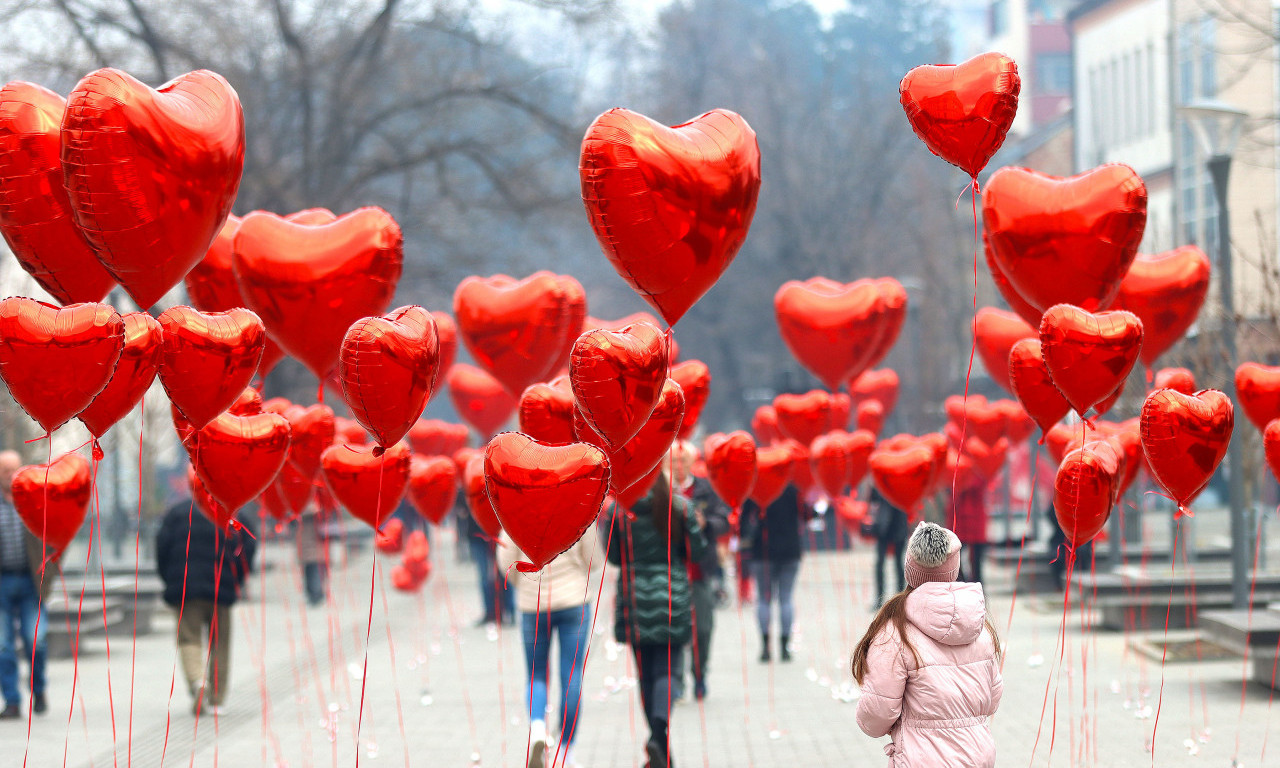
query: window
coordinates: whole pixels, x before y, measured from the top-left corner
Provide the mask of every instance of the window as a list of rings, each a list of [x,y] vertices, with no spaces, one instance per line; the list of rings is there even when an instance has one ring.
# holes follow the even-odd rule
[[[1178,216],[1183,242],[1197,244],[1209,254],[1217,254],[1217,205],[1212,183],[1189,126],[1183,121],[1178,124],[1176,174],[1178,190]],[[1214,39],[1215,30],[1213,17],[1207,16],[1182,23],[1177,30],[1178,104],[1184,104],[1199,98],[1213,98],[1217,91]]]

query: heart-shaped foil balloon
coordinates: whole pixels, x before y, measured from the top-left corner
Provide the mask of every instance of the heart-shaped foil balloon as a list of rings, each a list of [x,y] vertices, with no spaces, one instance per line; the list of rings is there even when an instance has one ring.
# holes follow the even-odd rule
[[[751,427],[757,443],[761,446],[769,445],[784,439],[778,426],[777,410],[771,405],[763,405],[758,407],[753,415]]]
[[[400,553],[404,547],[404,525],[402,520],[398,518],[391,518],[375,534],[375,547],[380,553],[393,555]]]
[[[710,289],[732,262],[745,239],[755,211],[760,184],[760,155],[755,133],[741,116],[720,108],[671,128],[626,109],[613,109],[597,117],[583,137],[579,167],[582,196],[591,225],[604,252],[618,273],[672,326]]]
[[[646,323],[640,323],[617,332],[597,330],[582,334],[575,343],[570,362],[569,376],[577,407],[582,419],[603,439],[603,445],[611,450],[623,445],[640,431],[659,400],[667,376],[668,360],[662,331]]]
[[[970,395],[966,398],[960,395],[953,395],[944,400],[944,409],[950,421],[957,427],[962,427],[962,433],[966,436],[976,436],[988,444],[993,444],[1005,434],[1007,423],[1005,410],[994,402],[989,402],[983,395]],[[958,443],[953,447],[959,447]]]
[[[822,490],[831,498],[842,496],[847,487],[856,488],[868,471],[870,456],[875,446],[875,435],[867,430],[860,429],[853,433],[838,430],[830,432],[815,439],[809,451],[809,458],[814,476]]]
[[[233,404],[251,381],[259,363],[265,338],[262,321],[252,312],[241,307],[224,312],[204,313],[187,306],[175,306],[160,314],[162,354],[158,375],[171,402],[194,429],[200,429]]]
[[[670,366],[670,377],[679,384],[686,397],[686,410],[679,434],[679,439],[686,440],[692,437],[709,396],[712,378],[708,366],[700,360],[687,360]]]
[[[372,527],[375,531],[379,530],[404,497],[409,480],[410,460],[411,453],[408,444],[401,442],[390,447],[379,455],[374,453],[375,445],[337,445],[327,448],[320,457],[324,481],[336,500],[354,516]]]
[[[1004,167],[991,176],[983,195],[984,224],[997,266],[1022,298],[1041,312],[1056,304],[1072,304],[1093,312],[1109,307],[1136,255],[1145,228],[1148,193],[1139,175],[1126,164],[1106,164],[1077,176],[1058,178],[1023,168]]]
[[[996,260],[989,236],[984,233],[982,237],[985,262],[997,290],[1013,312],[1033,328],[1038,327],[1043,313],[1040,309],[1033,306],[1021,297],[1005,275]]]
[[[862,536],[862,525],[869,513],[869,506],[868,502],[845,497],[833,499],[833,506],[836,520],[845,530],[849,535]]]
[[[101,438],[109,428],[131,411],[140,401],[153,382],[159,368],[162,349],[160,324],[146,312],[123,314],[124,346],[115,370],[106,386],[77,417],[95,438]]]
[[[558,377],[550,384],[534,384],[527,388],[521,396],[518,406],[518,421],[521,432],[543,443],[564,444],[576,442],[573,429],[575,401],[568,377]]]
[[[476,452],[466,460],[462,473],[462,485],[468,508],[474,520],[480,528],[484,537],[495,541],[501,533],[501,525],[488,495],[485,479],[483,453]]]
[[[864,280],[843,284],[819,277],[804,282],[790,281],[781,286],[773,299],[779,331],[788,348],[800,363],[834,392],[844,381],[858,376],[872,364],[871,357],[880,350],[887,323],[885,304],[880,287],[874,280]]]
[[[187,477],[195,508],[208,518],[219,530],[226,531],[233,525],[240,525],[236,519],[236,512],[225,508],[209,492],[192,466],[187,465]]]
[[[1078,307],[1064,304],[1051,307],[1044,314],[1039,333],[1044,361],[1054,384],[1081,417],[1090,408],[1103,402],[1121,387],[1138,359],[1144,335],[1143,325],[1136,315],[1123,311],[1092,313]]]
[[[399,226],[385,210],[367,206],[327,222],[294,221],[258,210],[244,217],[232,243],[232,266],[245,305],[260,316],[270,336],[288,353],[306,366],[323,382],[337,363],[343,337],[351,325],[360,318],[385,313],[389,307],[403,267],[403,238]]]
[[[993,443],[988,443],[975,435],[966,439],[963,448],[962,454],[972,461],[974,468],[984,480],[990,480],[995,478],[1003,468],[1009,449],[1009,443],[1007,438],[1001,437]]]
[[[43,542],[48,557],[55,561],[75,537],[82,526],[92,494],[92,476],[89,462],[78,454],[68,452],[49,463],[23,467],[14,474],[11,485],[13,506],[28,529]]]
[[[13,81],[0,88],[0,231],[22,268],[61,304],[102,301],[115,285],[75,223],[62,178],[60,131],[66,103],[58,94],[33,83]]]
[[[111,380],[124,348],[126,328],[121,317],[109,306],[101,304],[75,304],[61,309],[24,297],[9,297],[0,302],[0,374],[15,401],[49,433],[83,411]]]
[[[801,395],[786,393],[775,396],[773,407],[776,413],[778,428],[783,436],[795,440],[805,446],[809,444],[820,435],[845,425],[836,423],[832,416],[832,396],[827,392],[820,390],[813,390]]]
[[[417,512],[425,519],[436,525],[442,524],[452,510],[455,502],[458,488],[457,469],[452,459],[442,456],[427,456],[413,455],[411,459],[408,492],[408,499]]]
[[[199,262],[222,227],[236,198],[244,163],[245,138],[243,116],[237,94],[222,76],[203,69],[183,75],[154,90],[120,70],[105,68],[88,75],[69,94],[61,131],[61,157],[63,179],[77,224],[104,267],[143,310],[149,309]]]
[[[1172,389],[1190,395],[1197,391],[1194,374],[1186,368],[1166,368],[1156,371],[1154,377],[1154,389]],[[1144,328],[1148,326],[1144,322]],[[1144,340],[1144,349],[1146,343]]]
[[[832,422],[835,428],[844,429],[850,422],[850,418],[854,411],[852,397],[846,393],[838,392],[832,395],[832,405],[831,410],[832,418]],[[883,410],[881,407],[881,413],[883,417]]]
[[[708,436],[704,442],[704,453],[708,480],[718,497],[733,511],[739,510],[752,491],[755,481],[757,469],[757,449],[754,439],[747,432],[739,430],[728,434],[716,433]]]
[[[575,411],[574,432],[580,441],[596,445],[604,450],[610,461],[610,486],[615,493],[625,491],[648,476],[666,456],[677,435],[685,410],[685,400],[682,390],[672,379],[666,379],[657,404],[638,433],[617,449],[611,449],[604,440],[585,420],[581,411]]]
[[[434,310],[431,314],[435,322],[440,350],[440,375],[445,375],[455,362],[458,342],[458,333],[457,326],[450,314]]]
[[[878,435],[882,431],[885,417],[883,405],[878,400],[869,400],[860,404],[857,409],[856,420],[856,426],[858,430],[867,431],[874,435]]]
[[[815,480],[811,466],[808,447],[794,440],[788,440],[783,443],[792,451],[792,466],[790,479],[791,483],[795,485],[802,495],[808,494],[815,487]]]
[[[287,409],[282,414],[289,421],[291,432],[291,443],[287,461],[309,480],[314,479],[321,466],[321,456],[324,450],[333,444],[336,434],[336,418],[331,408],[323,404],[315,404],[306,407],[297,406]]]
[[[1008,393],[1015,394],[1011,380],[1010,363],[1010,352],[1014,345],[1024,339],[1033,339],[1037,337],[1037,330],[1012,313],[986,306],[978,311],[974,325],[975,343],[978,354],[989,376]]]
[[[1093,539],[1105,525],[1118,495],[1121,478],[1121,459],[1113,444],[1105,440],[1095,440],[1073,450],[1063,458],[1055,478],[1053,506],[1056,518],[1066,537],[1072,551]]]
[[[983,53],[957,65],[924,65],[910,70],[900,83],[900,101],[915,133],[934,154],[962,169],[975,180],[1001,146],[1016,114],[1021,82],[1014,59],[999,53]]]
[[[251,387],[246,387],[227,409],[227,413],[239,416],[256,415],[264,412],[263,406],[264,402],[259,391]]]
[[[1145,331],[1140,359],[1147,368],[1153,367],[1156,360],[1182,338],[1195,321],[1207,295],[1210,283],[1210,261],[1202,250],[1195,246],[1186,246],[1156,255],[1138,255],[1122,281],[1113,308],[1130,311],[1142,320]]]
[[[1264,431],[1269,423],[1280,416],[1280,367],[1266,366],[1252,362],[1245,362],[1238,367],[1235,374],[1235,384],[1238,400],[1246,415],[1259,431]]]
[[[858,405],[867,400],[875,400],[881,403],[885,416],[892,412],[896,406],[900,390],[900,381],[898,373],[894,369],[885,368],[865,372],[856,379],[849,382],[849,390],[852,400],[852,406],[855,411]]]
[[[514,396],[533,383],[546,381],[555,375],[563,349],[577,338],[576,330],[585,316],[585,304],[578,313],[573,289],[566,291],[564,279],[544,270],[518,281],[504,274],[486,278],[468,277],[459,284],[454,294],[454,313],[460,337],[478,365],[499,380]]]
[[[1266,462],[1273,476],[1280,481],[1280,418],[1269,423],[1263,433],[1264,454]]]
[[[419,305],[399,308],[384,316],[363,318],[352,325],[344,337],[339,359],[339,372],[344,398],[354,417],[383,448],[390,447],[402,439],[422,413],[435,389],[439,368],[439,345],[433,317]]]
[[[614,331],[618,331],[626,327],[643,322],[661,328],[663,324],[656,316],[647,312],[636,312],[613,321],[587,316],[582,327],[583,333],[599,329]],[[668,353],[669,361],[673,364],[679,360],[679,346],[673,334],[668,331]]]
[[[184,278],[191,306],[203,312],[220,312],[245,306],[232,266],[232,249],[234,238],[240,227],[241,219],[231,214],[201,260]],[[284,356],[284,352],[274,340],[268,336],[264,343],[263,354],[257,370],[259,377],[265,377]]]
[[[760,509],[764,510],[782,495],[792,477],[796,454],[786,442],[773,445],[756,448],[756,476],[749,497]]]
[[[1186,507],[1205,487],[1227,452],[1234,424],[1234,410],[1230,399],[1218,390],[1206,390],[1190,395],[1166,389],[1153,391],[1145,400],[1140,417],[1141,443],[1151,474],[1179,506],[1179,515],[1187,513]]]
[[[459,363],[452,367],[447,377],[447,382],[450,398],[458,415],[485,438],[499,431],[512,415],[518,402],[497,379],[477,367]]]
[[[267,413],[245,416],[223,413],[189,435],[184,442],[197,474],[209,492],[228,511],[235,512],[262,493],[275,479],[286,460],[290,443],[290,429],[288,421],[280,415]]]
[[[995,404],[1004,412],[1005,420],[1005,433],[1011,444],[1015,446],[1028,440],[1037,427],[1037,423],[1016,400],[1002,399]]]
[[[441,456],[450,457],[460,449],[466,446],[469,438],[467,426],[433,419],[428,420],[420,419],[411,427],[408,438],[413,452],[425,456]]]
[[[1053,383],[1043,357],[1040,340],[1028,337],[1016,343],[1010,352],[1007,369],[1013,392],[1024,410],[1029,414],[1045,435],[1072,410],[1072,406]]]
[[[484,458],[484,470],[487,493],[502,526],[529,562],[516,562],[516,569],[526,573],[540,570],[579,540],[598,515],[609,487],[609,461],[601,448],[584,443],[551,446],[519,433],[507,432],[497,435],[488,445]]]
[[[271,516],[283,522],[295,519],[304,509],[313,496],[316,487],[313,479],[306,476],[295,466],[290,461],[286,460],[275,479],[258,498],[259,503],[263,505]]]
[[[911,514],[917,511],[923,499],[930,490],[936,474],[940,475],[940,467],[945,465],[945,453],[940,463],[934,448],[917,440],[900,448],[888,448],[883,443],[870,455],[869,468],[875,486],[886,499],[896,507]]]

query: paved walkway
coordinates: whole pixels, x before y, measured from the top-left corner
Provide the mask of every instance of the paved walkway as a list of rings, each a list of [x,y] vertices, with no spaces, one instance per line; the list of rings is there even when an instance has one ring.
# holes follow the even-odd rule
[[[276,566],[255,580],[235,615],[231,697],[226,715],[193,719],[179,670],[176,675],[172,616],[163,612],[152,635],[113,639],[109,656],[102,636],[86,640],[77,665],[70,660],[51,662],[50,713],[31,722],[0,724],[0,764],[35,766],[353,766],[370,595],[370,557],[366,554],[335,570],[331,606],[306,608],[288,546],[266,545],[266,557]],[[375,588],[359,763],[371,766],[522,766],[525,754],[524,665],[517,633],[505,628],[499,635],[471,626],[478,613],[474,568],[456,560],[447,533],[434,548],[435,573],[418,596]],[[854,721],[856,694],[846,665],[851,649],[868,620],[870,554],[865,549],[806,558],[799,587],[796,660],[789,664],[760,665],[752,611],[719,610],[709,694],[704,704],[681,703],[674,717],[674,755],[682,767],[884,765],[882,743],[862,736]],[[991,612],[1008,645],[1005,698],[993,726],[1003,766],[1152,766],[1151,739],[1161,678],[1159,663],[1128,651],[1124,636],[1082,630],[1080,612],[1067,613],[1066,654],[1057,652],[1062,602],[1025,597],[1017,600],[1010,632],[1003,632],[1010,614],[1009,575],[993,569],[989,584]],[[1280,765],[1280,712],[1271,712],[1266,691],[1250,685],[1241,717],[1241,661],[1167,665],[1154,766],[1227,765],[1236,755],[1243,766]],[[611,576],[607,578],[587,671],[578,758],[585,768],[639,766],[645,734],[625,650],[611,643]],[[1278,736],[1261,756],[1268,727]],[[72,683],[76,686],[75,709],[68,711]]]

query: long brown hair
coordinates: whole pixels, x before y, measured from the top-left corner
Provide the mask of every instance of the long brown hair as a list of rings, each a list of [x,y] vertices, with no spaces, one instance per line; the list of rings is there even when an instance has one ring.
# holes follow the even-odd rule
[[[649,507],[650,522],[669,545],[673,540],[678,544],[683,542],[684,526],[682,507],[675,504],[671,485],[664,473],[659,474],[645,500]]]
[[[897,631],[903,647],[909,651],[919,667],[922,660],[911,642],[906,631],[907,618],[906,611],[906,599],[915,588],[907,587],[884,603],[872,620],[865,634],[855,648],[851,663],[851,671],[857,683],[861,685],[867,670],[867,656],[871,646],[886,624],[892,623]],[[984,619],[984,624],[992,640],[995,655],[998,659],[1002,653],[1001,643],[994,627],[989,618]]]

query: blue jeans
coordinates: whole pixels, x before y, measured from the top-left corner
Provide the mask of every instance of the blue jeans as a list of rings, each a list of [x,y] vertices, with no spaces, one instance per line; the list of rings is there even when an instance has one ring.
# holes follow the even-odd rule
[[[548,670],[552,630],[559,634],[559,676],[562,702],[561,713],[561,739],[563,744],[572,744],[581,698],[582,680],[589,633],[590,604],[555,611],[522,614],[522,631],[527,665],[530,675],[530,720],[540,720],[545,717],[548,701]]]
[[[472,536],[469,540],[471,556],[477,567],[485,621],[497,622],[503,614],[510,614],[514,612],[514,590],[506,584],[505,575],[497,574],[497,562],[493,543],[478,536]]]
[[[22,652],[25,659],[31,660],[33,642],[35,647],[31,679],[33,695],[40,696],[45,692],[45,638],[47,627],[47,617],[40,602],[38,589],[30,573],[2,573],[0,577],[0,689],[6,704],[20,705],[21,700],[18,684],[17,631],[22,639]],[[39,618],[39,638],[35,635]]]
[[[776,561],[761,560],[754,563],[755,578],[758,592],[757,611],[761,634],[765,636],[769,634],[771,615],[771,603],[776,599],[779,605],[780,636],[790,636],[794,619],[793,593],[800,560]]]

